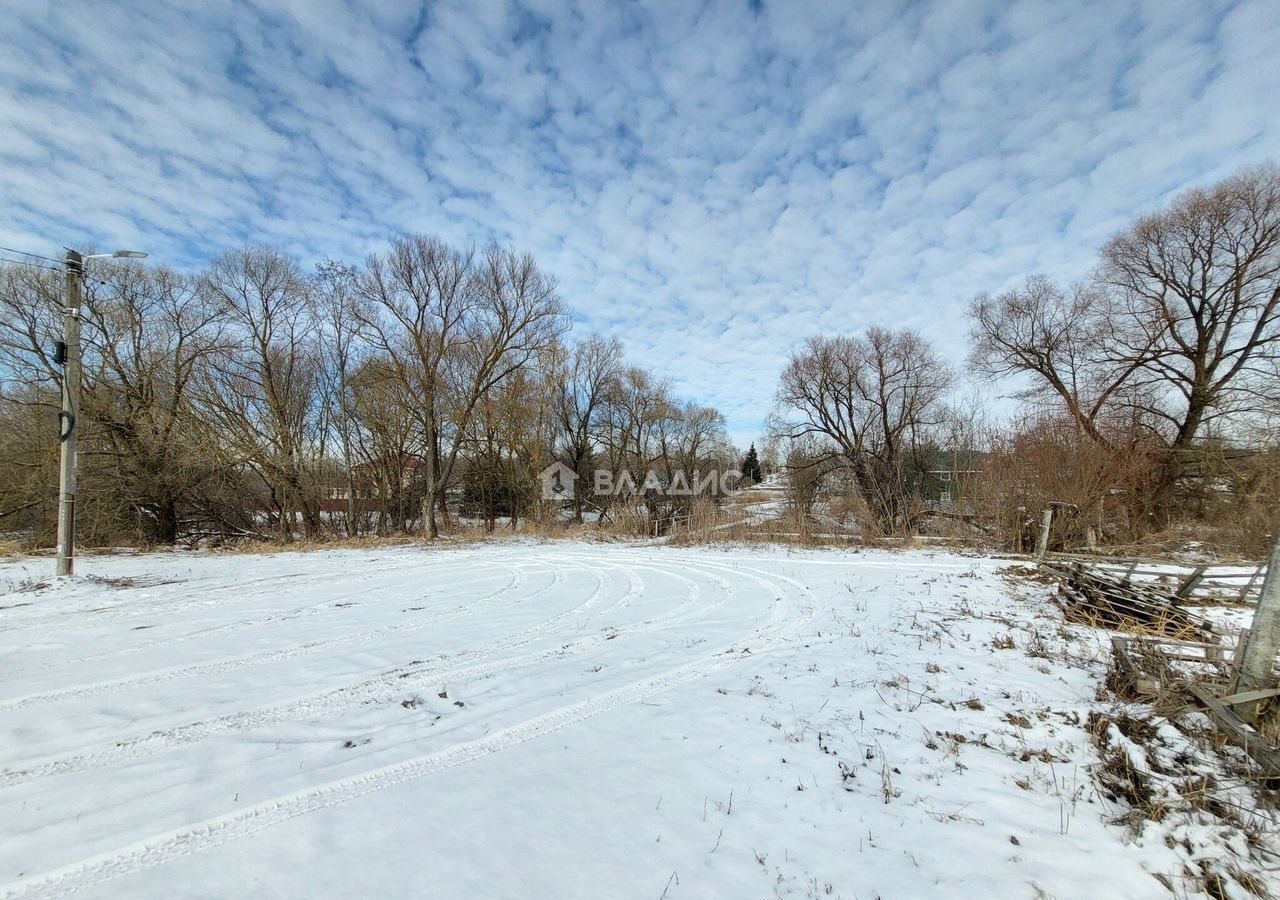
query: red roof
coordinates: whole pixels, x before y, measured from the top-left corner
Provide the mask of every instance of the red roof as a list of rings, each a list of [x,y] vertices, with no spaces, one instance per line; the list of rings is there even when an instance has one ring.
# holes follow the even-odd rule
[[[414,470],[425,465],[426,460],[421,457],[410,454],[401,455],[400,462],[400,468],[406,470]],[[353,467],[356,470],[374,469],[380,467],[384,464],[383,460],[373,460],[361,463]],[[387,459],[386,463],[391,463],[394,461]]]

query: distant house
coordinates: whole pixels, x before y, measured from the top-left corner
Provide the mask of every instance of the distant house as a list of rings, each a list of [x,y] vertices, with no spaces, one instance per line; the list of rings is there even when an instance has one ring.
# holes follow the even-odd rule
[[[955,500],[965,480],[972,477],[978,472],[974,469],[955,470],[949,469],[931,469],[924,473],[925,489],[925,499],[942,504],[950,503]]]
[[[376,509],[383,501],[393,499],[408,492],[418,478],[418,473],[426,464],[426,460],[416,455],[404,454],[398,460],[394,459],[365,461],[353,467],[351,481],[334,485],[329,489],[327,498],[321,502],[323,511],[339,512],[347,510],[347,500],[354,498],[357,502],[357,511],[368,511]]]
[[[969,485],[980,472],[983,454],[972,450],[950,450],[936,449],[924,453],[918,461],[918,468],[909,473],[908,481],[912,489],[929,510],[939,515],[956,516],[968,519],[973,517],[974,511],[971,503],[967,501]]]

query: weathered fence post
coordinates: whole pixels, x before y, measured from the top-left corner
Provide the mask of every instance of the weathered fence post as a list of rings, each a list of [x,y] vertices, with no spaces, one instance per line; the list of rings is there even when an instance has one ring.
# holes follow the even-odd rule
[[[1199,565],[1192,572],[1181,584],[1177,590],[1175,595],[1179,598],[1186,599],[1191,597],[1193,592],[1203,579],[1207,566],[1205,565]]]
[[[1265,562],[1258,565],[1246,584],[1245,584],[1240,593],[1239,599],[1242,603],[1246,601],[1254,586],[1258,579],[1266,568]]]
[[[1243,656],[1234,692],[1270,689],[1274,682],[1274,665],[1280,640],[1280,572],[1280,533],[1278,533],[1273,545],[1260,595],[1251,626],[1247,635]],[[1257,713],[1257,702],[1237,704],[1236,713],[1247,722],[1253,722]]]
[[[1047,552],[1049,538],[1053,515],[1053,509],[1051,505],[1043,511],[1041,523],[1036,545],[1035,556],[1038,559],[1043,559]]]

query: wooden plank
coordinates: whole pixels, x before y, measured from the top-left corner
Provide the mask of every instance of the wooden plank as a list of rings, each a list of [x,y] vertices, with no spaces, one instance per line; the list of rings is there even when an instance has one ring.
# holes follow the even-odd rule
[[[1135,574],[1146,574],[1174,578],[1192,573],[1199,568],[1203,568],[1207,577],[1236,580],[1253,577],[1248,571],[1227,571],[1240,569],[1240,566],[1216,565],[1205,564],[1197,566],[1157,559],[1134,557],[1115,557],[1092,554],[1068,553],[1049,553],[1046,558],[1069,562],[1082,562],[1094,567],[1112,571],[1127,571],[1132,568]],[[1148,566],[1159,568],[1144,568]],[[1265,564],[1261,567],[1265,570]]]
[[[1275,688],[1271,689],[1267,689],[1247,691],[1226,696],[1219,698],[1219,702],[1229,706],[1241,703],[1250,703],[1276,696],[1280,696],[1280,688]]]
[[[1152,696],[1159,694],[1160,690],[1159,682],[1141,674],[1134,663],[1129,651],[1129,641],[1120,637],[1112,637],[1113,655],[1122,676],[1133,691],[1139,695]]]
[[[1132,566],[1103,564],[1093,563],[1090,568],[1107,573],[1123,573],[1124,578],[1128,579],[1134,576],[1151,576],[1155,578],[1165,577],[1170,578],[1177,578],[1179,573],[1175,571],[1152,569],[1143,569]]]
[[[1189,692],[1209,713],[1228,739],[1244,750],[1260,767],[1268,778],[1280,778],[1280,752],[1269,744],[1219,699],[1215,697],[1202,685],[1193,684],[1188,686]]]
[[[1217,645],[1200,642],[1183,641],[1143,635],[1132,638],[1131,643],[1140,646],[1149,652],[1157,654],[1168,660],[1173,660],[1202,663],[1216,663],[1220,661],[1222,648]],[[1195,655],[1189,651],[1199,650],[1201,655]]]
[[[1138,676],[1136,669],[1128,653],[1128,643],[1125,639],[1118,637],[1112,637],[1111,641],[1113,650],[1113,657],[1122,676],[1131,688],[1136,688]]]
[[[1232,654],[1232,659],[1229,670],[1232,674],[1232,682],[1234,685],[1235,675],[1239,670],[1243,658],[1246,642],[1245,637],[1242,633],[1238,638]]]
[[[1172,638],[1168,638],[1159,636],[1145,636],[1139,639],[1142,643],[1155,646],[1166,646],[1189,647],[1198,648],[1207,650],[1218,648],[1219,644],[1203,641],[1190,641]]]
[[[1184,598],[1189,596],[1203,578],[1206,567],[1202,565],[1196,568],[1186,579],[1181,582],[1174,595],[1179,598]]]
[[[1182,637],[1199,636],[1203,639],[1211,639],[1214,633],[1211,623],[1202,617],[1187,612],[1174,604],[1170,595],[1154,585],[1128,583],[1085,563],[1072,561],[1060,593],[1060,599],[1072,620],[1116,630],[1136,630],[1150,632],[1164,632]]]
[[[1225,593],[1239,595],[1240,592],[1236,586],[1223,582],[1216,582],[1202,581],[1191,596],[1210,594],[1216,594]]]
[[[1261,576],[1265,568],[1265,563],[1259,563],[1254,572],[1245,586],[1240,593],[1240,601],[1245,601],[1253,590],[1255,584]]]
[[[1081,587],[1090,587],[1105,593],[1107,601],[1129,606],[1144,613],[1165,612],[1172,616],[1192,622],[1198,625],[1209,626],[1208,619],[1189,613],[1174,605],[1168,595],[1150,588],[1140,588],[1135,585],[1127,586],[1121,583],[1113,583],[1105,579],[1086,576],[1092,585],[1082,579]]]

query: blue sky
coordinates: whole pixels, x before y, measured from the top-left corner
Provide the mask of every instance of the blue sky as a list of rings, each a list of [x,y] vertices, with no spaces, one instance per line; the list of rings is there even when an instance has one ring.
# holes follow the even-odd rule
[[[720,407],[742,444],[756,436],[789,349],[813,332],[852,332],[873,324],[915,327],[958,363],[964,359],[965,302],[1034,272],[1070,279],[1086,273],[1100,244],[1133,217],[1191,185],[1209,183],[1248,163],[1280,158],[1280,15],[1274,2],[937,3],[755,2],[636,4],[550,0],[432,4],[330,0],[76,3],[9,0],[0,29],[0,244],[54,255],[65,244],[147,249],[155,260],[186,268],[243,242],[275,243],[308,264],[328,255],[356,261],[398,232],[432,232],[462,244],[495,239],[533,253],[558,282],[580,325],[621,336],[632,359],[672,378],[681,395]]]

